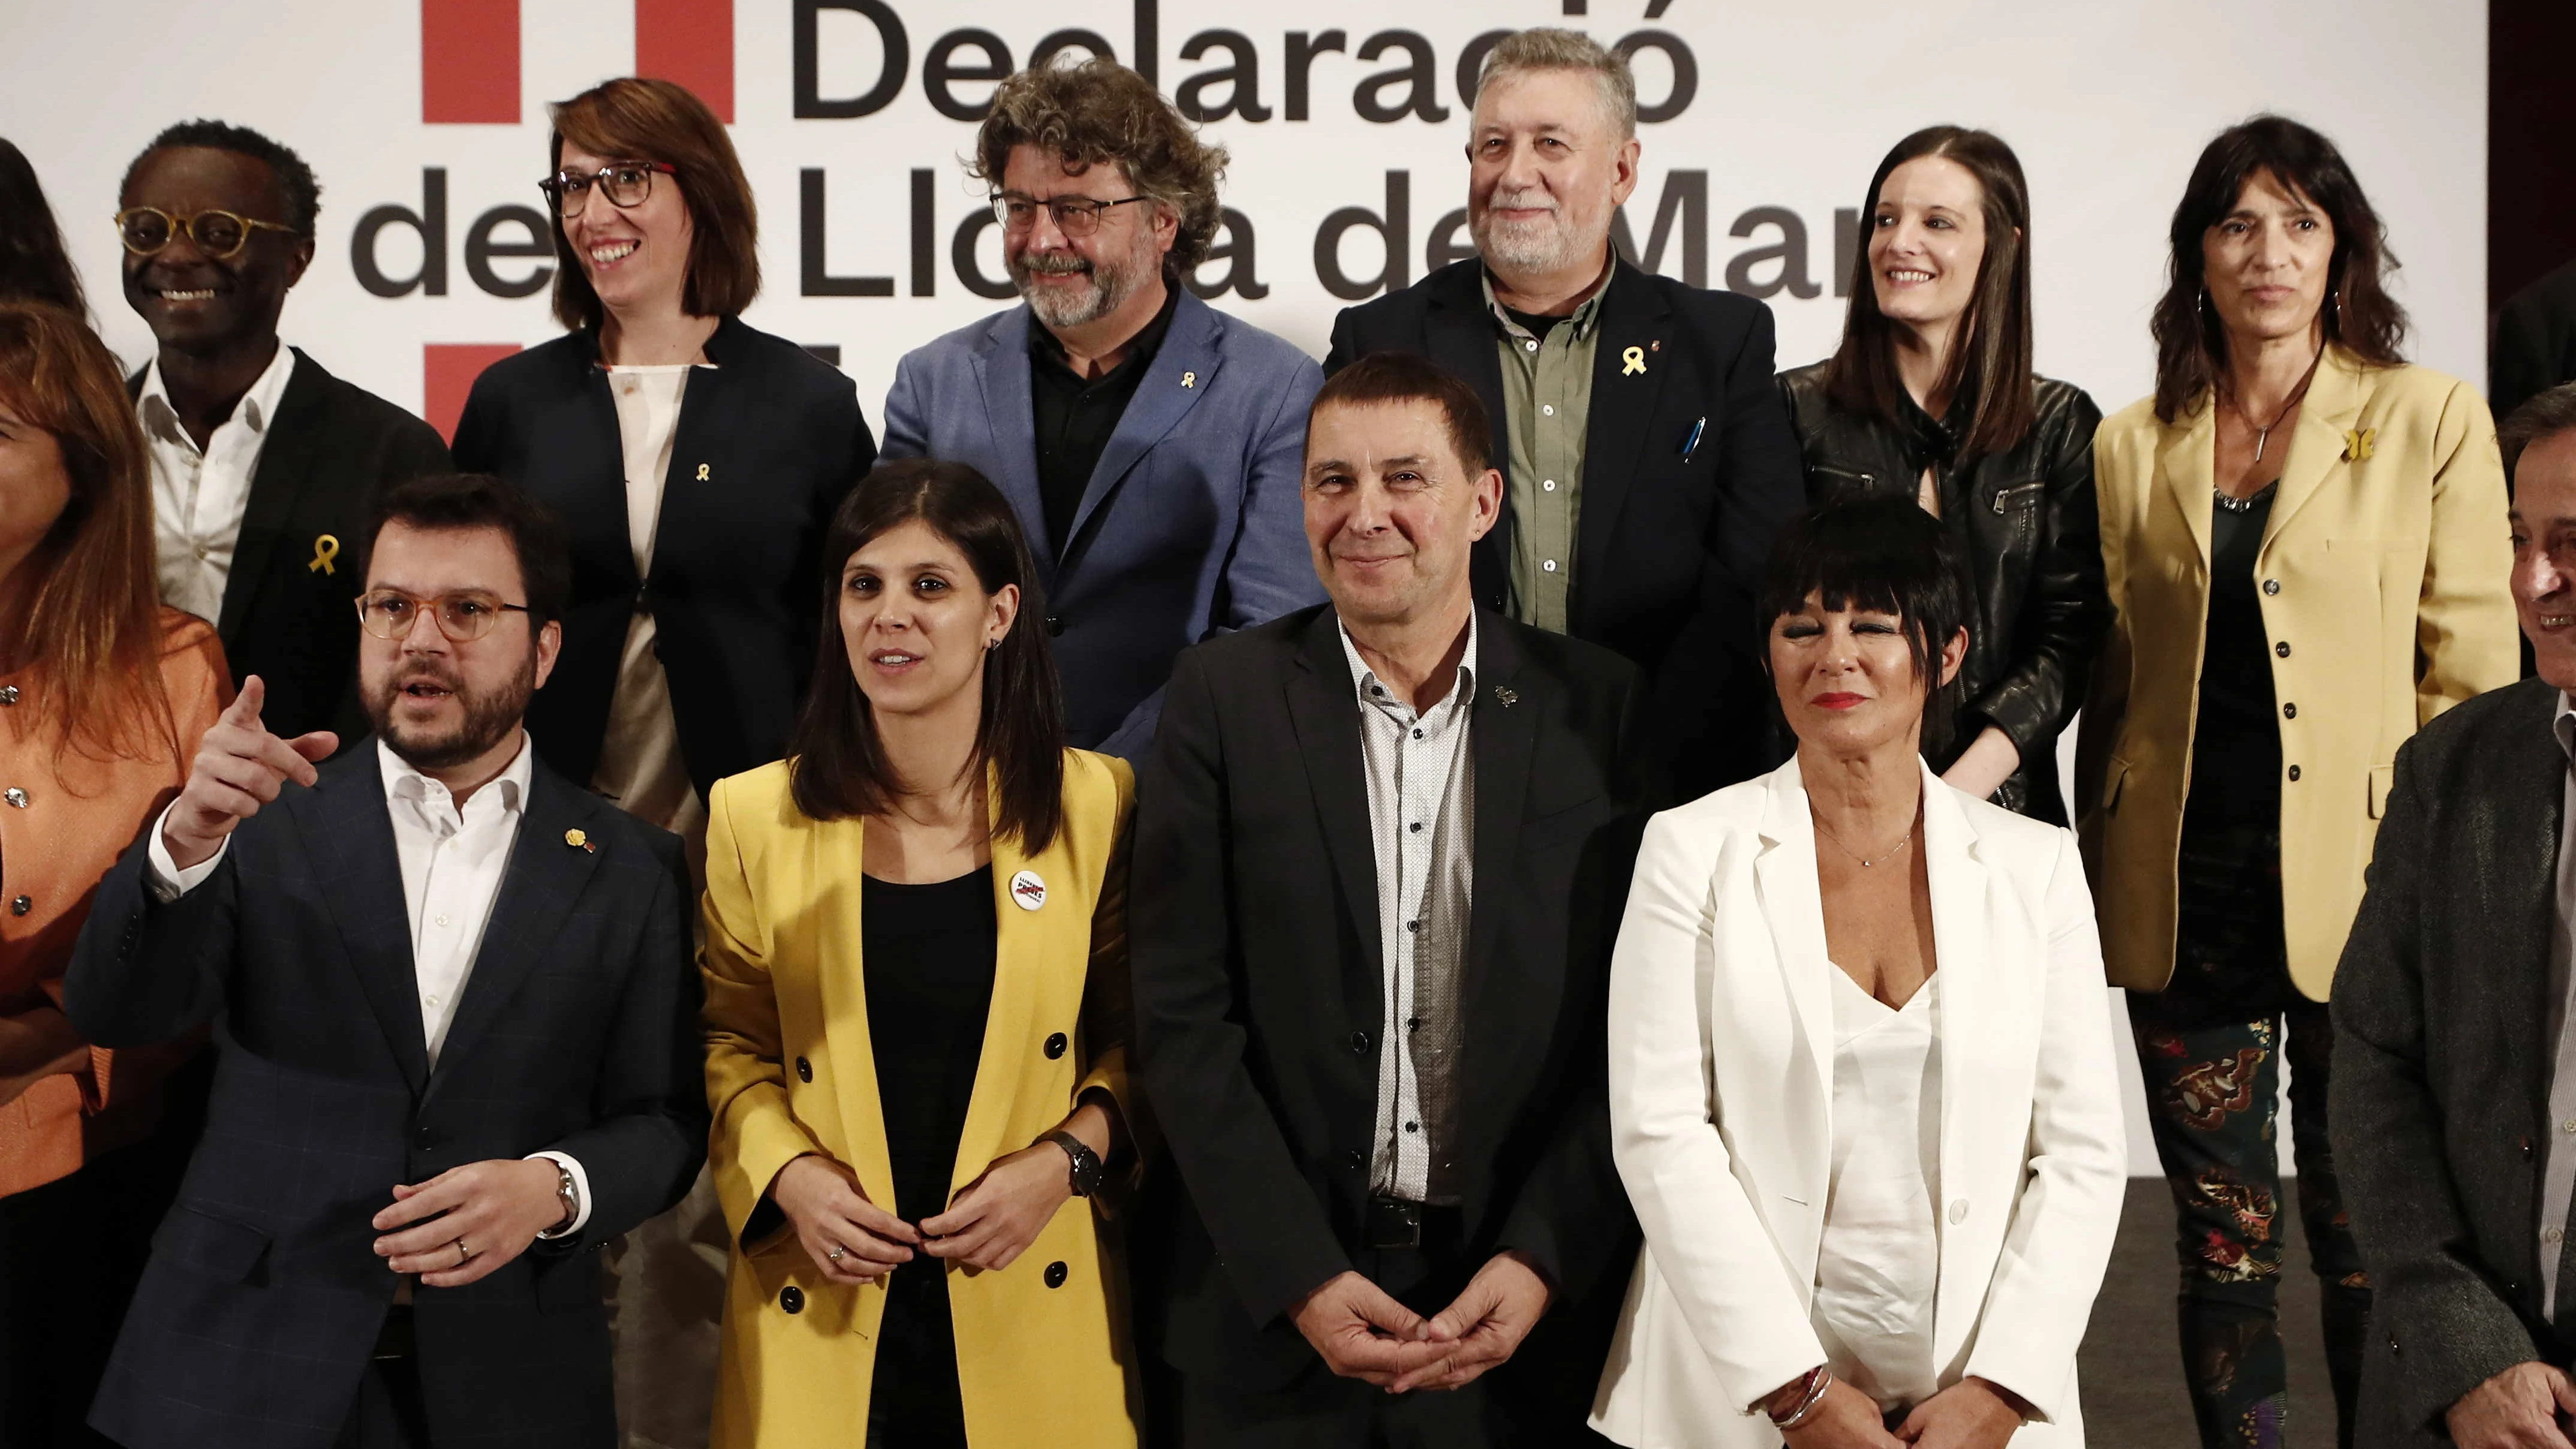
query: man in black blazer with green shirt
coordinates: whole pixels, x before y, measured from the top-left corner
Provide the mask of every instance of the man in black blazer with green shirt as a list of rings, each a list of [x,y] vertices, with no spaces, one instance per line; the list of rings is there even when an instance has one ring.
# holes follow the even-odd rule
[[[1334,328],[1327,374],[1366,352],[1391,349],[1424,353],[1473,384],[1493,421],[1492,454],[1507,479],[1502,519],[1475,551],[1476,600],[1523,622],[1611,647],[1647,671],[1657,704],[1653,749],[1684,798],[1757,774],[1777,760],[1769,689],[1758,657],[1751,599],[1775,535],[1803,505],[1802,469],[1787,416],[1773,386],[1773,320],[1761,302],[1644,273],[1612,252],[1611,220],[1638,180],[1635,89],[1626,61],[1573,31],[1541,28],[1505,38],[1486,59],[1471,124],[1468,217],[1480,256],[1444,268],[1404,291],[1343,311]]]

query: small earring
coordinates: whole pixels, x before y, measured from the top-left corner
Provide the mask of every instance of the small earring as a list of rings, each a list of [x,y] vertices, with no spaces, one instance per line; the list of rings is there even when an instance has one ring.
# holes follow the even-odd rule
[[[1001,641],[997,638],[988,638],[986,645],[984,646],[985,652],[989,653],[996,648]]]

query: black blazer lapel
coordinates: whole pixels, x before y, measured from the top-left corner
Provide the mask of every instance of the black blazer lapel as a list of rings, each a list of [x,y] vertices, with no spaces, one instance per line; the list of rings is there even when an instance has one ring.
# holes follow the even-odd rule
[[[2496,776],[2484,796],[2498,812],[2492,854],[2467,876],[2482,897],[2478,918],[2493,923],[2497,941],[2480,970],[2494,982],[2489,997],[2498,1013],[2499,1082],[2527,1084],[2526,1121],[2544,1121],[2556,1046],[2546,1038],[2549,949],[2555,922],[2556,887],[2569,759],[2555,741],[2552,724],[2559,693],[2535,680],[2520,686],[2531,696],[2529,709],[2516,707],[2515,749],[2494,751],[2486,763]]]
[[[1376,1021],[1383,1013],[1383,962],[1375,856],[1369,818],[1366,771],[1354,692],[1340,642],[1337,615],[1329,607],[1321,610],[1308,630],[1286,688],[1292,724],[1329,855],[1353,916],[1351,930],[1361,945],[1361,959],[1348,964],[1365,968],[1367,981],[1345,980],[1354,1000],[1375,1003],[1362,1019]]]
[[[745,377],[738,362],[728,367],[728,358],[738,357],[726,329],[743,325],[728,317],[705,346],[711,366],[694,367],[688,375],[675,428],[671,455],[658,502],[652,555],[656,575],[666,547],[676,554],[691,547],[692,542],[721,532],[729,492],[750,480],[730,477],[735,451],[724,440],[739,436],[747,425],[743,412]],[[623,506],[615,510],[616,532],[631,553],[632,543]],[[623,458],[622,434],[614,441],[614,455]],[[609,405],[612,424],[615,404],[612,395]]]
[[[333,379],[298,349],[287,385],[265,431],[217,620],[218,634],[228,651],[237,650],[244,620],[265,579],[278,546],[318,470],[317,465],[329,441],[321,435],[328,420],[327,391]],[[355,567],[355,540],[340,540],[344,551],[328,565],[337,568]],[[286,561],[300,567],[319,557],[317,540],[299,540],[314,552],[299,560],[290,553]]]
[[[1585,580],[1618,567],[1616,523],[1648,446],[1681,450],[1687,434],[1658,436],[1653,425],[1665,380],[1680,363],[1680,350],[1671,346],[1674,318],[1653,278],[1620,261],[1602,298],[1585,444],[1575,580],[1569,614],[1579,619]]]
[[[1481,265],[1468,264],[1445,273],[1427,299],[1424,322],[1424,346],[1431,359],[1465,379],[1485,405],[1488,416],[1491,466],[1508,474],[1509,444],[1508,422],[1495,326],[1483,300]],[[1508,603],[1512,521],[1507,490],[1503,512],[1487,535],[1475,544],[1471,554],[1471,584],[1478,602],[1500,610]]]
[[[608,373],[598,360],[596,333],[583,333],[590,345],[568,354],[579,374],[570,381],[579,400],[578,427],[589,436],[578,456],[599,461],[595,469],[586,466],[581,477],[558,480],[551,486],[564,489],[563,505],[557,508],[577,563],[601,571],[631,591],[642,583],[634,568],[627,506],[622,435]],[[691,406],[705,371],[691,373],[674,442],[673,471],[680,468],[682,442],[688,441]],[[612,675],[616,664],[612,657],[607,666]]]
[[[428,1066],[408,909],[377,750],[369,740],[324,766],[315,790],[290,795],[292,813],[309,837],[323,898],[342,935],[362,991],[408,1084],[417,1094],[427,1082]]]
[[[540,763],[533,771],[516,840],[477,955],[444,1042],[430,1089],[452,1076],[453,1065],[496,1023],[527,978],[548,958],[550,947],[597,865],[598,853],[569,844],[567,831],[587,823],[608,807]]]
[[[1548,705],[1539,697],[1551,681],[1524,669],[1510,623],[1496,613],[1483,613],[1478,621],[1479,676],[1471,717],[1475,774],[1474,883],[1468,943],[1459,998],[1472,1043],[1465,1068],[1464,1101],[1472,1106],[1487,1099],[1486,1085],[1499,1074],[1515,1071],[1523,1059],[1516,1042],[1523,1013],[1514,1007],[1527,995],[1505,969],[1535,954],[1503,949],[1500,933],[1510,915],[1539,720]],[[1489,1115],[1479,1112],[1472,1121],[1489,1121]]]

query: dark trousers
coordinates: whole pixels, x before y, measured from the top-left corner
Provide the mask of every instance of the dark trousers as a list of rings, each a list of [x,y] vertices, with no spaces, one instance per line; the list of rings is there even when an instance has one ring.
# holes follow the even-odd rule
[[[1179,1445],[1194,1449],[1467,1449],[1610,1445],[1583,1425],[1580,1412],[1530,1358],[1547,1353],[1552,1332],[1566,1327],[1543,1320],[1513,1359],[1460,1389],[1391,1395],[1360,1380],[1336,1377],[1319,1359],[1289,1384],[1275,1391],[1245,1392],[1203,1375],[1179,1374]],[[1455,1211],[1426,1211],[1422,1244],[1414,1248],[1362,1250],[1353,1255],[1355,1269],[1411,1310],[1428,1317],[1447,1308],[1485,1260],[1462,1247]],[[1590,1371],[1597,1376],[1600,1359],[1595,1353]]]
[[[2277,1131],[2281,1061],[2288,1061],[2301,1221],[2320,1283],[2325,1351],[2337,1408],[2339,1445],[2349,1449],[2370,1291],[2340,1192],[2328,1135],[2327,1107],[2333,1033],[2326,1005],[2306,1000],[2287,980],[2276,833],[2267,829],[2196,830],[2187,827],[2180,862],[2176,977],[2165,992],[2129,996],[2155,1141],[2177,1211],[2180,1329],[2187,1382],[2202,1443],[2208,1449],[2273,1449],[2284,1442],[2288,1374],[2278,1325],[2277,1286],[2282,1268]]]
[[[358,1394],[337,1441],[336,1449],[431,1449],[427,1414],[414,1343],[412,1308],[400,1305],[390,1308],[372,1356],[361,1379]]]

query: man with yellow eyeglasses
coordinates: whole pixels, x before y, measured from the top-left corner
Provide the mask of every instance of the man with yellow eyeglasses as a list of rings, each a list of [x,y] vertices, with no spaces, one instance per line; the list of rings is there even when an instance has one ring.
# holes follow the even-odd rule
[[[124,179],[115,223],[123,248],[123,295],[156,336],[156,356],[130,383],[153,467],[156,558],[162,600],[215,624],[236,681],[258,673],[267,684],[266,719],[289,737],[325,727],[347,742],[366,733],[355,690],[357,569],[353,545],[377,494],[386,484],[447,471],[448,453],[436,432],[413,414],[338,378],[278,338],[281,309],[313,258],[319,187],[297,153],[259,133],[216,121],[196,119],[166,128],[133,162]]]

